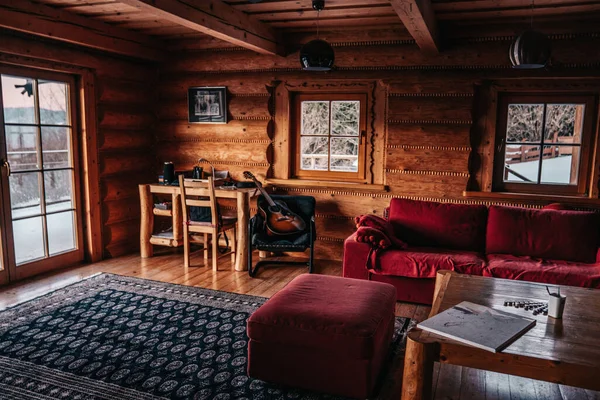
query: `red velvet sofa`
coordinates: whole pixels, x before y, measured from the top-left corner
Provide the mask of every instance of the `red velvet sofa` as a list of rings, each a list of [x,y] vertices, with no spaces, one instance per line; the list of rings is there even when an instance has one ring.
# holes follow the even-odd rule
[[[600,214],[592,211],[578,211],[547,209],[540,210],[513,207],[451,204],[399,199],[392,199],[387,215],[396,236],[407,244],[406,249],[389,249],[378,253],[376,265],[368,269],[366,261],[369,255],[370,245],[355,241],[355,233],[344,242],[343,276],[389,283],[397,287],[397,300],[425,304],[432,304],[435,277],[438,270],[451,270],[461,273],[483,276],[594,288],[600,288],[600,261],[598,257],[600,244]]]

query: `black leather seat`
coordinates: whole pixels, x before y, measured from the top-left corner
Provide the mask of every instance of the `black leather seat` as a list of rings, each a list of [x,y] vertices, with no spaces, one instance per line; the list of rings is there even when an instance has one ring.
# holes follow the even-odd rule
[[[248,247],[248,267],[249,275],[254,277],[259,267],[266,264],[299,265],[308,266],[310,274],[313,270],[314,244],[316,239],[315,216],[315,212],[316,202],[314,197],[308,196],[293,196],[271,195],[272,199],[284,201],[288,205],[289,209],[301,217],[305,222],[307,227],[305,231],[295,235],[289,236],[271,236],[267,234],[264,225],[264,220],[259,213],[250,219],[248,236],[250,239],[250,244]],[[258,262],[253,266],[252,256],[253,250],[257,250],[277,253],[284,252],[303,252],[307,249],[310,249],[309,261],[280,261],[262,260]],[[263,196],[259,196],[257,203],[259,207],[266,209],[268,204],[266,200]]]

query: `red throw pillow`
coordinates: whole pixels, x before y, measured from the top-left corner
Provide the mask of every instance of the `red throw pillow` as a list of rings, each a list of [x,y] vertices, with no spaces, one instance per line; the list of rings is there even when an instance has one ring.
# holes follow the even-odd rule
[[[594,263],[600,243],[600,214],[596,212],[580,211],[554,210],[548,209],[540,210],[511,207],[491,206],[489,210],[489,215],[487,228],[486,253],[491,254],[509,254],[519,256],[527,256],[550,260],[559,260],[589,263]]]
[[[392,225],[397,236],[410,246],[429,247],[435,247],[449,249],[483,252],[485,245],[485,239],[487,215],[487,208],[483,205],[468,205],[409,200],[394,198],[390,202],[389,220]]]

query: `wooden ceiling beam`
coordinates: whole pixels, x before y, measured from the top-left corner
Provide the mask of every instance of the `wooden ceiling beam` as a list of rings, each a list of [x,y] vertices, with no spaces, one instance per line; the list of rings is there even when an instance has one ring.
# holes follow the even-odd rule
[[[271,54],[284,55],[284,48],[275,30],[257,19],[219,0],[119,0],[123,3],[137,8],[141,11],[151,13],[161,18],[228,42],[263,54]]]
[[[166,53],[161,47],[161,42],[156,39],[101,22],[27,0],[0,0],[0,27],[54,39],[91,48],[154,61],[160,61],[164,59]]]
[[[390,0],[392,6],[404,25],[421,49],[428,53],[438,53],[440,49],[439,42],[439,36],[437,28],[437,24],[431,2],[430,0]]]

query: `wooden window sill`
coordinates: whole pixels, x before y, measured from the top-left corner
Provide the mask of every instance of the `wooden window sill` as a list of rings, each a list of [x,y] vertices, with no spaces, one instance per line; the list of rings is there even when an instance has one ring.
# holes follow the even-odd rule
[[[544,204],[555,203],[563,203],[568,205],[581,206],[600,206],[600,199],[580,196],[549,195],[539,194],[512,193],[508,192],[487,192],[463,191],[463,197],[471,199],[475,199],[495,201],[520,201],[528,203]]]
[[[389,191],[385,185],[368,184],[347,182],[325,181],[298,179],[267,179],[266,183],[272,186],[289,187],[317,188],[328,189],[346,189],[360,191],[383,192]]]

